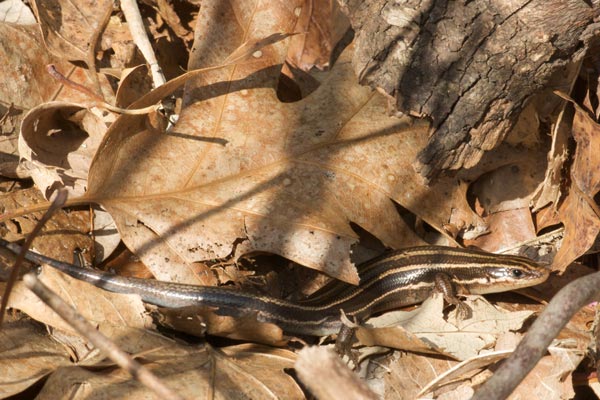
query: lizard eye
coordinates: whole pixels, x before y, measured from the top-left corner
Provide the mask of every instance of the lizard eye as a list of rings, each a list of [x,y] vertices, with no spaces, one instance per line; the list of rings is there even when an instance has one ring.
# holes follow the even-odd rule
[[[522,278],[524,274],[522,270],[518,269],[512,269],[511,271],[511,275],[516,278]]]

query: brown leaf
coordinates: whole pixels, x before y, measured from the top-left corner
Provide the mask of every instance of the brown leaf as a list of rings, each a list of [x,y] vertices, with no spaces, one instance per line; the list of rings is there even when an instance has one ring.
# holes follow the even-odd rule
[[[600,210],[593,199],[600,189],[600,131],[600,127],[586,111],[575,105],[572,133],[577,144],[571,168],[571,184],[568,195],[558,210],[559,217],[564,225],[564,238],[560,249],[553,262],[552,268],[562,272],[570,263],[583,254],[591,247],[600,231]]]
[[[68,189],[71,195],[81,195],[85,192],[87,184],[87,174],[94,154],[106,131],[106,123],[98,112],[94,112],[77,104],[61,102],[48,102],[35,107],[28,112],[23,121],[19,138],[19,154],[28,161],[27,165],[40,192],[50,195],[56,187],[64,187]]]
[[[256,78],[265,80],[260,86],[273,82],[276,76],[258,74],[240,81],[218,97],[191,105],[183,110],[176,128],[164,135],[143,130],[143,124],[122,126],[119,120],[111,127],[90,171],[88,199],[102,203],[116,220],[124,240],[150,267],[159,268],[165,259],[189,262],[227,256],[236,238],[247,238],[243,245],[247,251],[261,250],[279,254],[347,281],[357,282],[348,257],[356,236],[348,224],[351,220],[376,235],[391,247],[420,243],[399,217],[390,197],[441,230],[450,210],[464,210],[465,226],[477,225],[479,220],[468,207],[462,187],[449,178],[431,187],[423,186],[410,166],[410,161],[423,143],[427,126],[385,116],[385,99],[351,82],[350,64],[342,58],[325,84],[309,98],[299,103],[279,103],[272,90],[257,88]],[[157,253],[150,243],[161,243],[161,253]],[[245,77],[245,64],[234,70]],[[337,93],[346,93],[342,102]]]
[[[45,268],[40,277],[44,283],[62,298],[79,311],[87,320],[103,329],[104,326],[126,326],[141,329],[149,328],[152,324],[151,320],[147,314],[144,306],[138,296],[117,294],[109,292],[69,277],[51,268]],[[9,301],[9,307],[21,310],[37,320],[55,328],[75,333],[73,329],[20,282],[15,287]]]
[[[563,193],[565,188],[560,184],[565,178],[566,171],[565,164],[568,160],[568,148],[572,127],[572,122],[574,115],[574,107],[569,101],[563,104],[561,112],[552,133],[552,145],[547,157],[548,163],[545,174],[545,178],[534,195],[532,201],[533,207],[533,211],[537,211],[552,203],[555,210],[567,193]],[[538,230],[544,228],[544,225],[538,225]]]
[[[336,0],[304,0],[294,31],[299,34],[291,39],[286,61],[293,66],[303,71],[308,71],[314,66],[321,70],[329,68],[331,56],[336,45],[350,26],[348,19],[341,11]]]
[[[116,101],[115,105],[122,108],[126,108],[132,104],[142,96],[151,91],[152,87],[151,79],[148,74],[149,70],[146,65],[140,65],[136,67],[125,69],[122,71],[118,89],[116,95]]]
[[[179,345],[173,345],[162,350],[149,353],[143,356],[143,361],[151,371],[184,398],[245,399],[279,398],[294,399],[305,399],[303,393],[291,376],[284,371],[285,368],[292,369],[295,357],[292,352],[253,345],[243,345],[220,349],[213,349],[209,347],[194,347]],[[43,398],[64,398],[66,393],[76,392],[87,399],[123,398],[132,399],[149,399],[153,393],[131,378],[126,371],[111,368],[96,371],[87,368],[75,367],[58,368],[50,377],[39,395]]]
[[[248,238],[242,250],[274,252],[353,283],[358,279],[347,257],[356,236],[348,225],[349,220],[359,224],[393,247],[421,243],[398,216],[390,197],[442,231],[450,210],[464,210],[463,227],[469,228],[482,222],[471,212],[455,181],[447,180],[431,188],[423,186],[408,164],[420,147],[427,127],[419,123],[410,129],[408,122],[385,116],[385,101],[353,83],[348,61],[341,59],[324,87],[302,103],[280,104],[270,87],[276,87],[281,63],[287,50],[285,42],[279,42],[252,54],[251,61],[204,73],[186,87],[185,103],[178,124],[164,136],[147,130],[144,118],[122,115],[111,127],[96,157],[90,172],[88,200],[101,202],[115,217],[124,240],[162,280],[177,276],[190,284],[199,280],[189,266],[191,262],[229,255],[234,240]],[[247,9],[237,11],[248,20],[220,21],[231,16],[207,2],[202,8],[203,15],[214,17],[210,24],[245,24],[243,30],[227,30],[223,36],[213,37],[210,26],[201,23],[190,65],[194,68],[205,66],[207,62],[222,63],[234,43],[253,43],[271,35],[273,27],[284,28],[274,17],[289,18],[289,9],[262,5],[247,16]],[[131,107],[151,105],[170,90],[158,88]],[[214,51],[202,53],[198,47],[211,40]],[[182,84],[181,76],[163,86],[168,87]],[[252,32],[253,37],[244,36],[242,32]],[[171,269],[165,263],[180,266]]]
[[[434,379],[428,382],[426,386],[421,389],[417,397],[421,397],[428,393],[440,390],[446,385],[448,385],[464,379],[470,379],[472,375],[480,370],[485,368],[494,363],[502,360],[509,356],[512,352],[512,350],[506,350],[504,351],[499,351],[483,354],[461,362],[444,371]]]
[[[250,40],[243,43],[223,61],[223,64],[236,64],[246,59],[251,56],[258,58],[262,57],[262,54],[258,54],[257,52],[261,53],[263,48],[270,45],[281,41],[296,34],[282,33],[274,33],[264,38],[252,40]]]
[[[536,233],[529,207],[497,212],[484,219],[490,228],[486,235],[482,235],[473,240],[465,240],[464,244],[467,246],[474,246],[492,252],[501,252],[522,243],[532,240],[536,237]]]
[[[494,365],[512,353],[520,338],[515,334],[508,334],[514,336],[508,347],[499,342],[495,348],[487,350],[481,354],[459,363],[439,357],[432,357],[411,353],[395,354],[386,366],[384,398],[454,398],[459,399],[470,398],[473,394],[473,386],[491,376]],[[568,398],[573,397],[572,372],[582,360],[584,352],[579,349],[553,347],[549,349],[551,355],[544,357],[536,367],[519,386],[513,394],[518,393],[521,398]]]
[[[76,3],[61,0],[33,1],[35,12],[43,33],[45,43],[51,52],[58,56],[72,61],[76,60],[87,61],[89,47],[95,43],[90,43],[95,32],[101,25],[105,10],[113,5],[111,0],[96,1],[80,1]]]
[[[284,336],[282,330],[275,324],[258,322],[256,314],[241,315],[234,317],[222,315],[218,315],[218,310],[208,307],[199,307],[188,307],[173,309],[160,309],[161,313],[159,319],[161,325],[170,327],[180,332],[185,332],[200,337],[210,335],[273,345],[274,346],[283,346],[287,343],[289,338]]]
[[[417,395],[426,385],[453,367],[457,362],[446,358],[436,357],[425,357],[419,354],[395,352],[389,359],[385,366],[388,373],[384,374],[385,392],[381,398],[404,398],[413,399],[418,398]],[[462,398],[468,398],[473,395],[471,391],[470,395],[463,396]]]
[[[61,88],[62,84],[50,77],[46,71],[46,66],[53,63],[58,70],[75,82],[85,85],[90,85],[91,83],[84,69],[75,67],[64,60],[56,58],[48,53],[37,30],[31,26],[18,26],[7,24],[0,24],[0,57],[3,61],[3,67],[0,71],[0,78],[4,84],[0,86],[0,96],[3,100],[0,110],[5,110],[4,104],[13,103],[16,109],[27,111],[37,105],[50,100],[60,100],[83,104],[88,100],[87,96],[69,88]],[[108,81],[103,80],[103,89],[109,89]]]
[[[160,15],[174,32],[177,36],[187,41],[193,39],[193,34],[182,22],[177,13],[175,6],[171,1],[165,0],[157,0],[156,3],[157,10]]]
[[[0,377],[0,398],[10,397],[24,391],[43,379],[57,367],[71,364],[69,355],[64,347],[50,337],[43,328],[31,321],[21,321],[4,323],[0,335],[0,369],[2,373]]]
[[[356,400],[376,400],[380,398],[366,383],[358,377],[333,349],[320,346],[305,347],[299,351],[297,360],[295,364],[295,371],[299,379],[315,398],[322,400],[335,400],[339,399]]]
[[[5,83],[0,86],[0,98],[4,100],[0,106],[0,114],[2,114],[2,132],[4,139],[0,148],[5,153],[13,153],[17,142],[18,127],[26,112],[35,107],[51,100],[60,100],[70,102],[84,107],[89,101],[88,96],[70,88],[62,87],[61,83],[50,77],[46,71],[46,65],[53,64],[64,74],[68,75],[70,80],[88,87],[92,82],[82,68],[75,67],[64,60],[58,59],[49,54],[43,45],[39,33],[30,26],[17,26],[6,24],[0,24],[0,57],[3,61],[5,67],[0,70],[0,80]],[[3,174],[25,176],[26,169],[22,168],[16,172],[14,166]],[[102,77],[101,81],[105,92],[110,93],[110,86],[107,79]],[[10,162],[12,158],[2,155],[0,160]],[[1,166],[0,171],[10,166]],[[8,146],[12,143],[13,147]]]
[[[32,248],[47,256],[67,262],[72,262],[75,249],[83,251],[90,262],[90,255],[94,247],[89,232],[89,224],[90,216],[88,210],[73,210],[69,212],[62,210],[56,212],[46,224],[42,231],[33,241]],[[24,190],[15,190],[0,196],[0,207],[4,210],[11,210],[34,207],[40,203],[45,202],[43,197],[37,189],[26,189]],[[30,233],[41,216],[41,213],[30,213],[29,215],[16,218],[5,221],[6,228],[3,232],[3,236],[6,240],[13,241],[20,240]]]
[[[360,327],[356,334],[362,343],[369,346],[377,345],[411,351],[430,353],[437,353],[458,360],[464,360],[475,356],[485,349],[494,347],[498,336],[510,330],[514,331],[520,329],[524,321],[532,315],[531,311],[525,311],[510,312],[494,307],[479,297],[475,297],[466,303],[472,310],[473,314],[471,318],[465,319],[458,318],[455,310],[451,312],[446,321],[443,311],[444,303],[442,294],[437,294],[425,301],[419,309],[408,313],[399,311],[385,314],[379,317],[369,319],[368,324],[374,328]]]
[[[583,356],[583,352],[575,351],[571,349],[558,347],[552,347],[548,349],[550,355],[542,358],[535,367],[511,395],[517,398],[558,399],[563,398],[572,398],[576,396],[574,390],[573,373],[576,367],[582,362]]]
[[[502,144],[492,153],[486,154],[476,168],[469,171],[467,176],[468,180],[473,181],[469,189],[469,197],[473,199],[479,215],[485,220],[487,230],[485,235],[463,235],[465,246],[473,246],[493,252],[500,252],[532,239],[536,236],[531,213],[529,209],[531,198],[543,177],[543,173],[546,166],[546,149],[530,137],[528,145],[523,142],[528,138],[523,135],[519,135],[517,145]],[[479,176],[472,174],[478,172]]]
[[[482,381],[490,371],[484,368],[499,362],[509,355],[512,351],[507,352],[493,352],[466,361],[445,370],[443,368],[443,363],[432,359],[416,362],[421,356],[411,355],[407,361],[394,366],[394,370],[410,368],[411,372],[405,379],[415,379],[422,385],[428,385],[422,390],[418,391],[418,396],[410,392],[403,393],[404,397],[415,397],[421,398],[428,394],[436,398],[454,398],[458,399],[469,398],[473,395],[472,387],[474,383]],[[569,349],[554,348],[550,351],[552,355],[544,357],[513,393],[510,398],[530,398],[534,399],[553,398],[570,398],[574,395],[571,374],[582,358],[578,353]],[[424,376],[418,373],[418,365],[429,364],[436,369],[438,376],[430,381],[422,381]],[[477,376],[482,369],[486,372]]]
[[[270,87],[276,87],[279,71],[276,66],[285,58],[285,42],[279,42],[252,54],[251,60],[235,66],[209,68],[193,71],[168,82],[132,104],[132,108],[150,106],[187,81],[185,100],[192,105],[183,108],[178,124],[164,135],[148,129],[144,116],[122,115],[112,124],[95,157],[89,176],[89,192],[82,200],[102,203],[115,217],[124,241],[152,270],[159,279],[196,283],[204,281],[191,264],[196,261],[228,255],[236,238],[248,239],[240,249],[247,252],[257,250],[277,253],[350,282],[358,280],[348,258],[350,246],[357,239],[347,222],[355,222],[376,235],[390,247],[422,243],[398,216],[391,197],[441,231],[450,211],[461,214],[462,228],[468,229],[483,223],[469,208],[464,195],[464,187],[449,179],[429,188],[422,185],[409,164],[422,144],[427,126],[384,116],[386,106],[384,100],[353,83],[348,59],[341,59],[325,85],[308,100],[291,104],[280,104]],[[213,39],[225,44],[205,54],[195,50],[189,64],[195,68],[211,60],[218,64],[225,60],[232,43],[255,43],[271,35],[273,15],[289,16],[289,10],[262,6],[248,15],[246,9],[238,14],[248,18],[242,31],[228,30],[223,37],[212,38],[209,25],[201,24],[197,35],[204,43]],[[216,16],[214,23],[241,23],[218,20],[232,15],[216,11],[208,1],[202,8],[203,15]],[[256,38],[239,35],[250,31]]]

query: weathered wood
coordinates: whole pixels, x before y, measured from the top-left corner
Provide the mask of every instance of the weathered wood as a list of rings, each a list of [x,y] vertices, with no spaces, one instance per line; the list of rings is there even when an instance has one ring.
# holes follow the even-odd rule
[[[394,98],[398,111],[432,119],[432,130],[429,144],[419,155],[416,167],[426,179],[434,177],[442,170],[469,167],[477,163],[484,152],[497,146],[513,126],[527,99],[550,84],[565,84],[556,78],[570,63],[577,62],[584,55],[595,17],[600,14],[600,0],[366,0],[339,0],[356,33],[356,51],[353,63],[361,83],[376,87]]]

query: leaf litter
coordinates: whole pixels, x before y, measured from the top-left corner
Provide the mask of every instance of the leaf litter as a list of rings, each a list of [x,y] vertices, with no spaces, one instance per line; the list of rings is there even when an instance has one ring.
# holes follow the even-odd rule
[[[185,26],[195,26],[188,72],[147,93],[148,84],[121,80],[116,93],[113,78],[89,73],[68,60],[96,64],[89,54],[108,57],[116,67],[109,74],[120,78],[123,64],[135,62],[125,57],[131,40],[115,14],[106,22],[84,5],[62,21],[39,18],[48,49],[40,45],[39,34],[32,27],[0,24],[3,58],[12,66],[2,78],[13,86],[0,86],[2,115],[18,115],[16,120],[2,119],[3,132],[13,131],[8,140],[21,143],[18,154],[28,160],[30,174],[46,198],[57,185],[78,189],[71,205],[98,204],[110,213],[119,234],[108,224],[92,232],[97,236],[113,231],[158,279],[199,284],[215,284],[208,264],[213,260],[267,252],[355,284],[358,278],[350,255],[363,240],[354,223],[391,249],[424,244],[422,225],[451,242],[455,239],[490,250],[503,250],[534,238],[541,230],[564,224],[564,241],[553,268],[561,271],[593,245],[599,218],[591,203],[598,190],[594,181],[596,112],[590,104],[573,106],[564,134],[577,142],[573,156],[563,149],[554,132],[553,154],[547,141],[537,133],[536,110],[497,150],[487,153],[476,167],[440,178],[426,186],[412,166],[416,156],[426,145],[429,123],[391,114],[387,98],[358,84],[352,68],[352,45],[331,59],[341,26],[331,26],[331,36],[315,34],[334,9],[323,10],[325,20],[307,18],[295,23],[307,5],[299,2],[283,4],[204,2],[194,21],[169,16],[167,23],[176,26],[184,44],[190,41]],[[229,397],[302,397],[294,381],[283,371],[293,365],[293,353],[262,347],[212,349],[171,343],[158,334],[144,346],[137,346],[156,328],[136,296],[113,295],[45,269],[41,278],[132,353],[151,351],[147,359],[177,387],[190,393],[222,393]],[[506,312],[487,307],[478,323],[495,325],[470,330],[471,340],[454,340],[439,305],[433,312],[424,307],[419,317],[432,327],[429,338],[407,336],[409,349],[448,355],[445,360],[415,354],[399,359],[396,353],[383,359],[390,366],[386,375],[379,370],[370,378],[392,388],[411,382],[398,397],[414,394],[460,360],[474,359],[485,352],[519,340],[518,330],[531,313],[525,306],[505,315],[511,326],[497,326]],[[18,333],[48,351],[48,370],[29,365],[27,345],[11,349],[23,364],[11,369],[23,384],[5,387],[5,396],[19,393],[43,378],[49,377],[39,396],[62,396],[84,380],[92,385],[77,394],[93,396],[111,386],[117,395],[136,386],[124,373],[101,369],[100,356],[88,360],[100,369],[93,371],[70,365],[67,352],[39,333],[35,322]],[[553,396],[571,392],[570,380],[558,382],[580,363],[587,313],[568,332],[579,342],[576,350],[557,348],[538,365],[535,374],[549,377],[545,382],[526,381],[520,390],[551,388]],[[47,63],[57,64],[69,79],[96,90],[109,102],[139,110],[174,94],[181,101],[176,124],[167,130],[170,121],[156,110],[142,115],[122,115],[103,109],[83,94],[50,78],[44,71]],[[54,217],[57,222],[36,239],[38,252],[71,262],[74,249],[86,248],[96,256],[93,243],[81,243],[71,231],[49,242],[55,231],[68,230],[72,213],[90,213],[82,209]],[[312,65],[331,70],[313,75],[320,79],[318,88],[298,102],[282,102],[276,94],[286,59],[305,71]],[[60,333],[70,329],[20,287],[16,289],[11,305]],[[213,332],[224,336],[247,329],[251,340],[281,344],[268,327],[253,328],[251,315],[248,321],[212,321]],[[401,323],[395,320],[391,328],[363,328],[362,343],[404,349]],[[30,214],[9,219],[3,236],[23,237],[31,228]],[[17,200],[24,193],[8,191],[2,204],[6,214],[37,207]],[[501,197],[504,180],[522,193],[505,201]],[[570,368],[554,372],[553,357],[568,357]],[[59,2],[37,4],[36,16],[44,15]],[[103,23],[108,27],[93,46],[79,46],[95,36]],[[161,7],[152,30],[159,39],[161,16],[170,10]],[[270,367],[244,367],[244,362],[260,363],[269,358]],[[271,379],[291,391],[279,392],[266,382]],[[91,232],[83,217],[77,223],[79,232]],[[464,383],[451,388],[461,394],[472,387]],[[293,27],[302,26],[313,35],[304,37]],[[95,22],[80,30],[77,26],[93,17]],[[10,128],[22,120],[21,134]],[[213,25],[229,27],[216,35]],[[429,366],[433,374],[422,373],[423,363]],[[536,203],[538,214],[531,213],[530,202]],[[28,79],[13,79],[14,70]],[[15,51],[14,42],[28,51]],[[97,262],[110,255],[109,247]],[[205,321],[214,318],[209,309]],[[136,79],[144,80],[144,69]]]

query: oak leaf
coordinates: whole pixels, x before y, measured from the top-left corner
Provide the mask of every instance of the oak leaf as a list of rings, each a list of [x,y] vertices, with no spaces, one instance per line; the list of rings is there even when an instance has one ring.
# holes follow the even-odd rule
[[[196,89],[193,93],[203,93],[203,98],[184,109],[176,126],[163,134],[145,128],[143,123],[133,118],[114,122],[90,167],[87,199],[102,204],[115,219],[123,239],[152,269],[166,262],[187,264],[207,259],[224,257],[231,253],[234,241],[242,239],[243,252],[266,251],[278,254],[346,281],[357,282],[357,276],[349,259],[351,247],[358,237],[350,227],[352,221],[372,233],[390,247],[420,243],[397,213],[395,200],[441,231],[452,210],[462,209],[467,217],[466,225],[475,225],[479,220],[466,203],[463,187],[450,179],[442,180],[429,188],[423,185],[409,164],[426,139],[427,124],[387,116],[385,98],[355,83],[349,59],[342,57],[321,87],[309,97],[297,103],[280,103],[273,88],[279,72],[274,68],[246,73],[248,66],[230,67],[231,80]]]

